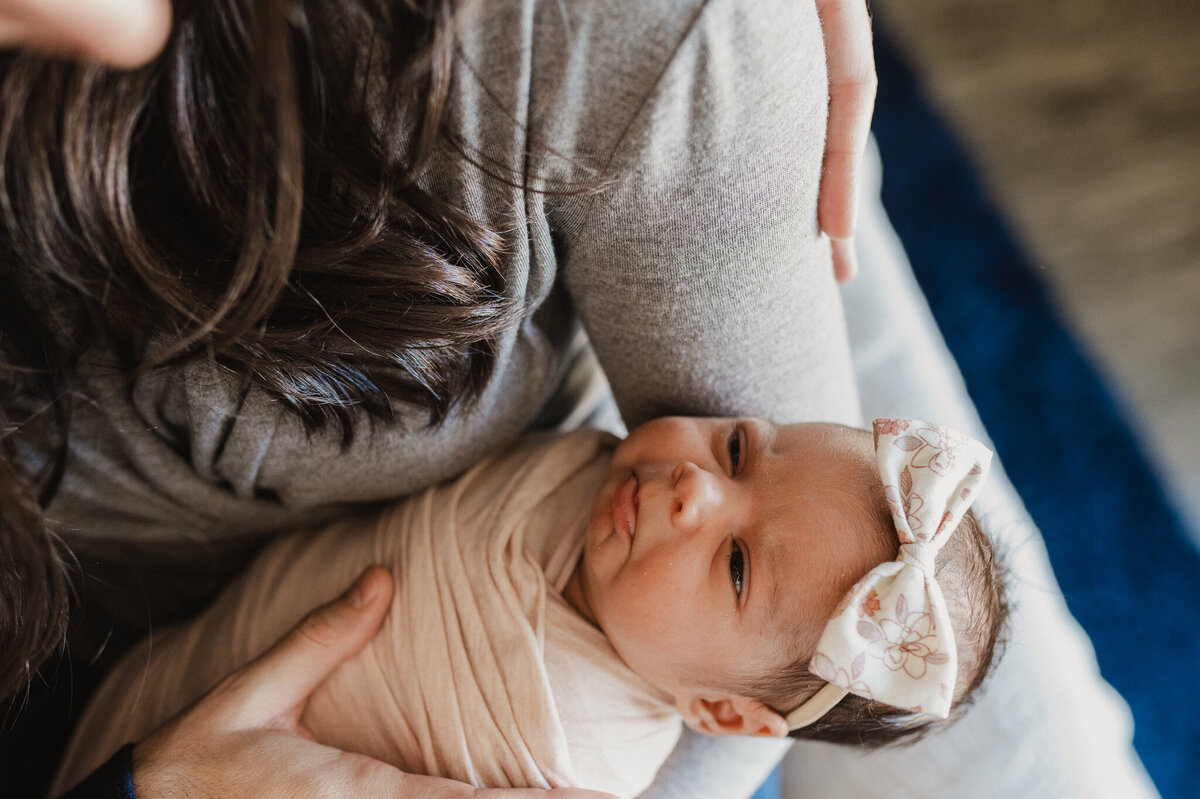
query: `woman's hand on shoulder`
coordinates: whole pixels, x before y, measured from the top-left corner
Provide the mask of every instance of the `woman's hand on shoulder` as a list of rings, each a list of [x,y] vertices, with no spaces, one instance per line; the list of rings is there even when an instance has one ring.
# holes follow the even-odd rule
[[[871,23],[865,0],[816,0],[825,43],[830,96],[826,140],[818,205],[819,226],[832,240],[835,275],[839,282],[851,281],[858,271],[853,243],[861,169],[875,101],[877,82],[872,46]]]
[[[342,597],[310,613],[293,631],[253,662],[228,677],[199,702],[163,726],[133,750],[133,781],[137,799],[161,799],[241,796],[270,797],[420,797],[434,799],[602,799],[605,794],[569,789],[549,791],[527,789],[481,790],[450,780],[408,774],[367,756],[344,752],[315,742],[299,722],[311,693],[342,663],[356,654],[375,634],[389,606],[393,590],[391,578],[382,567],[370,567]]]
[[[144,65],[158,55],[167,41],[172,17],[170,0],[0,0],[0,47],[21,47],[86,59],[117,68],[130,69]]]

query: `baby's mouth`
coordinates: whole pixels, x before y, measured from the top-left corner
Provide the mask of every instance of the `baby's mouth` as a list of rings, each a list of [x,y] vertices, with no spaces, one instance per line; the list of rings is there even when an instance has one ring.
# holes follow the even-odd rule
[[[628,538],[631,544],[635,534],[638,512],[638,495],[639,483],[635,475],[631,475],[617,487],[613,497],[613,517],[614,525],[619,532]]]

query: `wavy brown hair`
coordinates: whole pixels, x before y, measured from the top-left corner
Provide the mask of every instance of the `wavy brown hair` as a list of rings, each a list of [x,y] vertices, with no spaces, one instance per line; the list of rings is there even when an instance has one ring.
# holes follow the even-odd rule
[[[0,550],[4,559],[0,587],[0,696],[13,692],[64,632],[68,594],[60,566],[61,550],[31,499],[48,500],[62,465],[74,370],[85,349],[99,341],[116,353],[129,377],[207,356],[296,413],[309,429],[334,424],[349,441],[354,408],[385,418],[398,400],[423,410],[432,424],[477,395],[494,364],[496,337],[517,318],[518,302],[505,296],[500,271],[501,234],[431,193],[421,182],[422,171],[438,151],[455,153],[485,169],[444,131],[443,118],[454,70],[459,0],[179,0],[172,34],[162,55],[144,69],[123,73],[27,53],[0,54],[0,503]]]

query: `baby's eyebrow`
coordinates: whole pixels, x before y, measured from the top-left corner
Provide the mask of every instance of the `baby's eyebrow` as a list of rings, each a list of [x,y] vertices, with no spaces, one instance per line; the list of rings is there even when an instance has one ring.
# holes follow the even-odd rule
[[[765,612],[762,617],[764,632],[774,629],[777,625],[782,597],[781,587],[787,575],[781,574],[781,560],[778,556],[778,536],[768,534],[757,538],[762,542],[756,557],[752,559],[752,567],[759,567],[752,575],[752,581],[759,575],[764,575],[767,589]]]
[[[761,457],[773,453],[778,430],[777,426],[771,421],[763,419],[755,419],[750,426],[754,434],[753,450]]]
[[[763,587],[754,582],[766,575],[766,607],[760,611],[762,622],[761,632],[768,634],[778,629],[783,593],[782,587],[787,583],[788,576],[782,572],[782,559],[780,555],[781,534],[786,535],[788,531],[768,531],[756,537],[760,544],[757,552],[752,554],[751,565],[752,592]],[[769,420],[755,418],[748,426],[750,433],[750,448],[758,469],[764,465],[762,461],[773,455],[778,432],[777,426]]]

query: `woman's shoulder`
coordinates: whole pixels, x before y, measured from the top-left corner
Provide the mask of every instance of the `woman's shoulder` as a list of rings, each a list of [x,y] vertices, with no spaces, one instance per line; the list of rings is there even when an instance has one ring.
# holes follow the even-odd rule
[[[700,117],[713,118],[712,109],[728,109],[721,117],[738,125],[754,125],[759,118],[774,117],[811,82],[812,57],[823,72],[823,47],[814,4],[787,0],[579,0],[506,0],[485,4],[462,33],[463,64],[459,111],[484,123],[506,117],[516,124],[528,152],[530,172],[553,188],[557,179],[566,187],[593,180],[597,186],[624,140],[646,134],[642,118],[677,114],[676,104],[685,103]],[[652,128],[660,138],[686,138],[703,131],[673,119],[670,125]],[[765,107],[753,101],[772,86],[787,88],[786,102]],[[463,129],[469,138],[480,129],[480,145],[499,125],[485,124]],[[696,156],[693,152],[664,150],[655,154],[666,159]]]

